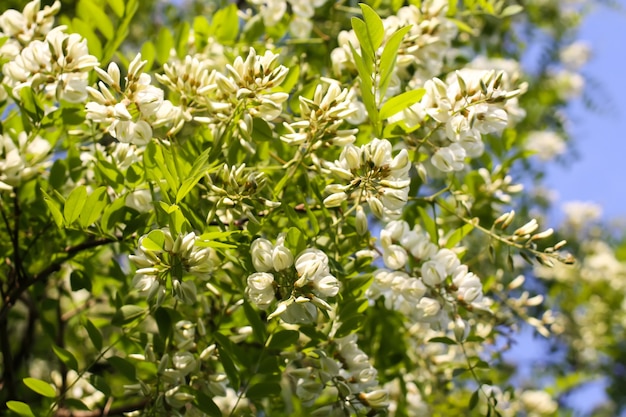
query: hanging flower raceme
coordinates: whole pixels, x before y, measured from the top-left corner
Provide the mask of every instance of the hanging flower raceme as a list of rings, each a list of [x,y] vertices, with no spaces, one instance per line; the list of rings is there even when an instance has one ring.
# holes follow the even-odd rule
[[[230,167],[226,164],[214,175],[208,176],[209,184],[209,191],[206,197],[212,204],[213,209],[208,213],[207,223],[211,222],[214,215],[217,215],[221,222],[225,224],[232,224],[239,221],[248,220],[258,224],[257,214],[264,209],[273,208],[280,206],[280,202],[271,201],[268,197],[269,190],[265,188],[266,178],[264,173],[247,169],[245,164]]]
[[[98,84],[100,89],[86,87],[92,100],[86,104],[86,118],[96,123],[100,123],[109,134],[121,142],[139,145],[145,145],[151,141],[153,136],[153,128],[167,125],[171,126],[167,134],[171,135],[181,128],[184,121],[180,109],[176,107],[168,100],[164,100],[164,91],[151,84],[151,76],[142,72],[147,61],[141,61],[141,54],[138,54],[129,65],[128,72],[122,85],[119,67],[114,63],[110,63],[106,71],[96,67],[97,73],[101,80]]]
[[[411,230],[405,221],[391,221],[381,232],[381,242],[383,250],[383,260],[386,267],[375,271],[373,284],[368,290],[368,297],[372,299],[384,298],[386,308],[399,311],[415,322],[433,323],[439,327],[445,327],[454,316],[458,304],[469,310],[488,311],[492,301],[483,296],[481,280],[461,263],[457,255],[452,250],[438,247],[430,241],[430,237],[417,226]]]
[[[19,90],[25,87],[30,87],[37,91],[42,91],[46,94],[57,99],[75,103],[85,101],[87,94],[88,73],[98,65],[97,59],[89,53],[86,40],[77,34],[66,34],[66,26],[59,26],[48,32],[44,40],[35,40],[31,42],[11,61],[2,67],[5,78],[2,82],[10,87],[15,97],[19,97]]]
[[[0,135],[0,191],[10,191],[15,187],[19,186],[25,181],[34,177],[45,169],[49,165],[47,159],[52,148],[49,142],[39,136],[29,139],[26,132],[22,131],[15,138],[10,134]]]
[[[0,47],[0,56],[5,59],[12,60],[19,55],[20,51],[32,41],[44,39],[53,27],[54,23],[54,16],[58,13],[61,8],[61,2],[57,0],[51,6],[45,6],[42,10],[40,0],[33,0],[25,5],[22,12],[10,8],[0,15],[0,37],[6,37],[6,41]]]
[[[346,120],[357,112],[358,108],[353,105],[353,92],[347,89],[341,89],[339,82],[326,78],[322,78],[323,83],[317,86],[312,100],[300,96],[300,118],[291,124],[283,123],[289,133],[281,136],[283,141],[292,145],[298,145],[307,147],[312,150],[316,149],[323,144],[343,146],[354,142],[357,129],[338,129]]]
[[[268,240],[261,238],[257,239],[252,243],[250,251],[254,267],[257,272],[248,276],[246,293],[251,302],[261,309],[268,309],[276,300],[278,302],[273,312],[269,315],[268,319],[279,316],[286,322],[297,323],[313,322],[317,316],[317,308],[331,311],[331,307],[326,300],[337,295],[339,288],[339,282],[330,272],[327,255],[320,250],[311,248],[304,250],[294,259],[292,252],[285,245],[285,235],[281,234],[274,245]]]
[[[448,76],[445,82],[438,78],[429,79],[424,85],[425,93],[421,101],[389,119],[393,122],[401,121],[408,126],[424,125],[428,120],[435,121],[431,128],[440,135],[432,135],[430,144],[433,152],[430,162],[438,170],[444,172],[461,171],[465,166],[466,157],[475,158],[484,152],[483,134],[500,134],[510,123],[518,121],[524,116],[517,103],[517,97],[526,90],[527,86],[524,82],[516,89],[509,87],[509,76],[503,71],[498,72],[471,68],[465,68]],[[440,137],[436,146],[431,140]],[[435,130],[441,127],[441,131]]]
[[[326,168],[333,174],[349,184],[336,183],[326,186],[326,192],[331,194],[324,200],[325,207],[337,207],[347,200],[351,200],[355,206],[367,202],[374,215],[379,218],[398,218],[407,201],[410,181],[409,175],[410,163],[407,151],[403,149],[393,158],[390,142],[386,140],[374,139],[369,143],[362,146],[348,145],[344,148],[338,160],[333,163],[327,163]]]
[[[149,300],[157,299],[157,305],[163,301],[167,288],[171,289],[175,298],[186,303],[194,303],[196,298],[196,286],[192,279],[183,281],[184,272],[204,279],[208,278],[213,266],[211,259],[212,253],[211,248],[196,246],[199,238],[194,232],[178,235],[174,240],[168,228],[154,230],[141,237],[135,254],[128,257],[138,268],[131,284],[141,291],[147,291]]]

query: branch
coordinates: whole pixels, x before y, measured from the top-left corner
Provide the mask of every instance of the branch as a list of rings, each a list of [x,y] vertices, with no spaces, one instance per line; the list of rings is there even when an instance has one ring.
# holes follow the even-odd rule
[[[66,256],[59,260],[55,261],[38,273],[30,277],[26,277],[22,282],[15,282],[13,288],[10,288],[3,300],[4,304],[0,310],[0,322],[6,319],[9,311],[24,291],[36,283],[44,281],[52,274],[60,270],[63,264],[71,259],[79,253],[85,250],[105,245],[107,244],[121,241],[122,237],[104,238],[89,240],[75,246],[68,246],[62,251]]]

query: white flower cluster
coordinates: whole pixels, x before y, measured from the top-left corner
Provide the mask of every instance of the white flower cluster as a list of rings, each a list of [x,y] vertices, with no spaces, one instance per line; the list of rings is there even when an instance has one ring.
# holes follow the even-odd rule
[[[499,134],[509,124],[511,109],[507,107],[508,102],[524,92],[527,84],[522,84],[520,88],[512,90],[506,88],[508,77],[505,72],[499,72],[466,68],[447,77],[445,82],[436,77],[426,82],[424,87],[426,91],[421,101],[403,112],[391,117],[392,121],[402,120],[410,126],[422,125],[428,117],[444,127],[446,145],[438,148],[432,156],[431,161],[434,167],[443,172],[460,171],[465,167],[465,158],[479,156],[484,152],[483,134]],[[514,110],[516,119],[519,115]]]
[[[291,34],[297,38],[306,38],[310,33],[313,27],[311,19],[314,15],[315,9],[325,4],[327,0],[291,0],[287,1],[283,0],[251,0],[251,3],[259,7],[259,12],[266,27],[272,27],[279,23],[286,13],[289,6],[293,14],[289,27]]]
[[[18,97],[20,89],[28,86],[37,91],[42,91],[58,100],[64,100],[74,103],[78,103],[84,101],[87,95],[86,90],[88,82],[88,72],[98,65],[97,59],[89,54],[86,40],[77,34],[68,34],[64,32],[67,27],[59,26],[49,31],[44,40],[34,40],[24,47],[14,59],[4,65],[2,69],[4,76],[3,83],[12,89],[13,96]]]
[[[312,100],[300,96],[300,119],[292,123],[283,123],[289,133],[282,135],[281,140],[292,145],[305,145],[311,150],[315,150],[323,144],[342,146],[354,143],[357,129],[339,129],[346,119],[355,114],[359,110],[353,104],[353,92],[346,89],[342,89],[338,81],[322,77],[323,84],[317,86]]]
[[[147,397],[157,394],[159,398],[157,401],[165,401],[171,408],[167,414],[176,417],[192,417],[205,415],[190,406],[197,397],[190,393],[189,386],[217,400],[228,395],[229,390],[226,375],[215,370],[219,361],[217,345],[212,344],[202,348],[196,341],[206,337],[206,331],[201,320],[194,323],[188,320],[180,320],[173,325],[172,337],[176,351],[163,354],[160,358],[155,355],[153,344],[147,343],[143,354],[132,354],[127,357],[132,360],[151,363],[156,366],[159,377],[156,386],[148,384],[141,380],[134,384],[124,385],[124,389],[127,394],[141,394]],[[231,406],[235,401],[226,401],[224,405]],[[215,401],[221,404],[225,401]]]
[[[258,272],[248,275],[246,293],[251,302],[261,309],[267,309],[278,298],[278,304],[272,313],[268,316],[268,320],[279,315],[284,321],[292,323],[311,322],[315,320],[317,316],[316,307],[330,311],[331,307],[325,299],[336,296],[339,290],[339,281],[330,272],[327,255],[318,249],[310,248],[303,251],[295,259],[292,253],[285,245],[285,236],[280,234],[274,246],[268,239],[258,238],[252,243],[250,251],[254,268]]]
[[[266,180],[265,174],[261,172],[246,170],[246,164],[228,167],[225,163],[223,167],[215,176],[207,176],[211,193],[206,197],[213,204],[214,210],[209,213],[207,222],[212,221],[212,217],[215,213],[223,224],[230,224],[244,219],[259,223],[255,215],[264,208],[280,206],[280,202],[269,201],[262,193]]]
[[[295,380],[295,393],[303,402],[307,406],[311,406],[324,392],[333,389],[337,392],[328,395],[334,397],[340,397],[341,401],[319,407],[310,413],[315,416],[343,416],[347,410],[356,411],[358,415],[364,415],[371,410],[383,410],[389,406],[387,390],[379,388],[377,377],[379,372],[371,365],[368,355],[358,347],[356,333],[340,338],[334,339],[332,345],[333,351],[316,350],[316,357],[307,357],[305,362],[308,366],[293,362],[294,368],[288,367],[287,374]]]
[[[153,139],[153,128],[168,124],[173,126],[167,134],[171,134],[181,128],[183,122],[180,110],[168,100],[164,100],[164,92],[159,88],[151,85],[151,76],[142,72],[147,61],[142,61],[139,53],[131,62],[122,87],[120,69],[114,62],[110,63],[106,71],[96,67],[97,74],[101,80],[98,84],[100,90],[90,87],[86,88],[92,100],[86,104],[86,118],[96,123],[100,123],[109,134],[121,142],[142,145],[148,144]]]
[[[468,271],[468,267],[460,262],[459,258],[452,250],[438,247],[430,241],[429,236],[416,225],[412,230],[405,221],[391,221],[381,232],[381,242],[383,250],[383,260],[386,268],[375,270],[374,280],[367,293],[368,298],[375,300],[383,296],[386,308],[398,311],[414,321],[419,322],[432,323],[437,327],[446,327],[458,304],[469,310],[489,311],[490,300],[483,296],[481,281],[476,275]]]
[[[176,61],[164,64],[164,74],[155,74],[156,79],[177,96],[176,104],[181,107],[185,121],[196,120],[202,121],[208,117],[212,120],[223,114],[229,115],[233,106],[228,100],[220,100],[216,77],[216,71],[212,70],[213,61],[200,55],[187,55],[183,61]]]
[[[338,160],[333,163],[327,162],[325,167],[328,171],[349,184],[329,184],[324,191],[331,194],[323,200],[326,207],[338,207],[344,200],[353,199],[356,207],[362,203],[367,202],[374,215],[379,218],[398,218],[407,202],[410,181],[409,172],[411,165],[407,151],[403,149],[392,159],[392,147],[389,141],[375,138],[370,142],[360,147],[351,144],[344,147]]]
[[[22,131],[14,138],[9,134],[0,135],[0,191],[11,191],[15,187],[19,186],[23,182],[35,176],[44,170],[48,165],[48,157],[52,148],[49,142],[38,136],[31,138],[28,137],[26,132]]]
[[[147,291],[149,300],[156,298],[158,306],[164,300],[167,276],[171,276],[171,287],[175,298],[189,304],[194,303],[196,299],[196,286],[192,280],[182,281],[183,271],[204,279],[208,277],[212,269],[213,265],[211,258],[212,252],[210,248],[196,246],[199,237],[193,232],[184,235],[180,233],[174,240],[169,229],[164,228],[151,231],[139,239],[138,247],[134,255],[129,255],[130,259],[138,268],[132,281],[132,285],[141,291]]]
[[[0,56],[5,59],[12,60],[19,55],[23,47],[27,45],[34,40],[40,40],[44,39],[46,34],[52,29],[54,22],[54,17],[61,8],[61,2],[57,0],[50,6],[45,6],[42,11],[40,0],[34,0],[26,4],[22,12],[12,9],[6,10],[0,17],[0,37],[6,37],[6,41],[0,47]]]
[[[552,131],[533,131],[528,134],[525,145],[526,149],[535,152],[538,159],[544,162],[547,162],[564,153],[566,149],[566,144],[563,138],[558,134]]]
[[[410,26],[410,30],[404,38],[398,52],[397,64],[389,90],[388,95],[398,94],[400,85],[399,80],[407,81],[412,88],[420,88],[425,81],[441,73],[452,41],[456,36],[458,31],[455,23],[446,17],[448,2],[444,0],[429,0],[421,2],[421,7],[410,5],[399,9],[396,15],[390,16],[383,20],[385,34],[382,49],[391,35],[401,27]],[[346,69],[356,70],[356,67],[350,45],[360,52],[359,40],[352,29],[351,31],[341,31],[338,38],[339,47],[332,51],[331,56],[335,73],[339,74]]]

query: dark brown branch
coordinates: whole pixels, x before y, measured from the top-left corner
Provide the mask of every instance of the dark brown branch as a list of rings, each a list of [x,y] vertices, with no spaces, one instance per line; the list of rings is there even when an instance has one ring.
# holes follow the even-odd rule
[[[121,241],[121,237],[117,238],[104,238],[89,240],[75,246],[68,246],[62,251],[66,256],[59,260],[52,263],[47,267],[38,273],[30,277],[26,277],[22,282],[18,281],[13,283],[13,287],[9,289],[4,298],[2,307],[0,310],[0,322],[6,319],[9,311],[24,291],[36,283],[45,281],[51,274],[60,270],[63,264],[68,261],[81,252],[85,250],[116,242]]]

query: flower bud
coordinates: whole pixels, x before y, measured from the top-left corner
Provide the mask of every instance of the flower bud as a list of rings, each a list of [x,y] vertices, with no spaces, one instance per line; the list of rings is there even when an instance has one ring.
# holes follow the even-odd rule
[[[368,230],[368,221],[367,217],[363,209],[360,205],[356,207],[355,222],[356,230],[358,235],[362,236],[366,234]]]
[[[340,192],[332,194],[324,199],[323,203],[325,207],[329,208],[336,207],[340,206],[342,202],[346,200],[348,196],[345,192]]]

